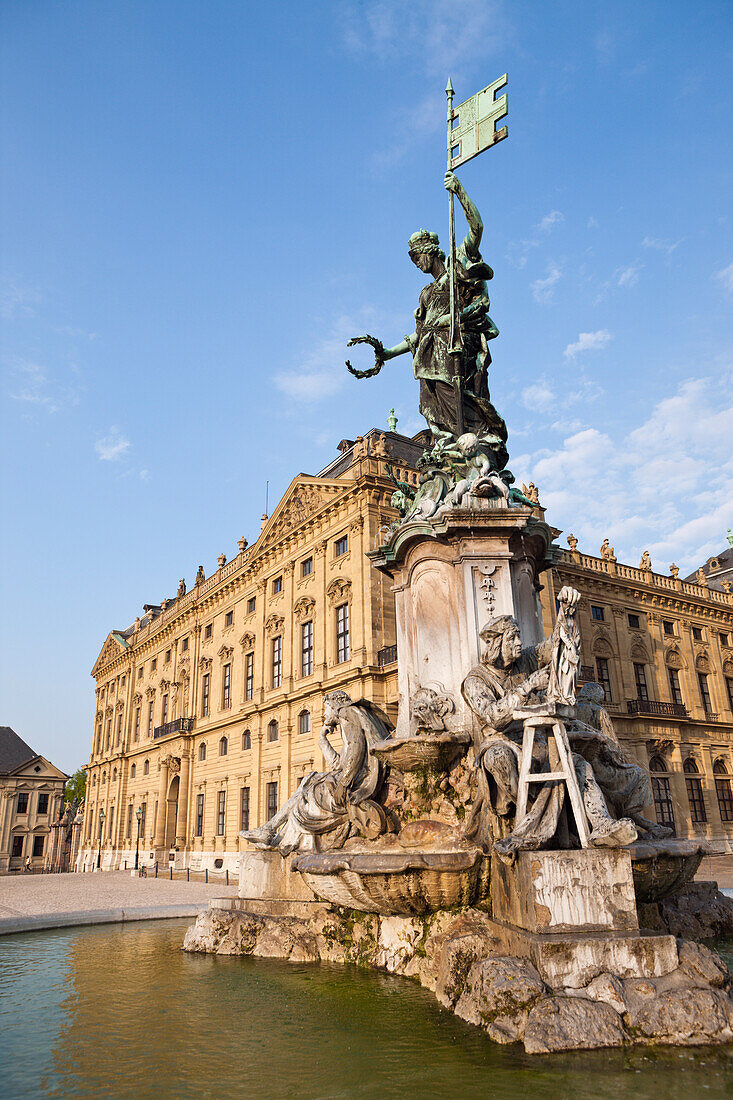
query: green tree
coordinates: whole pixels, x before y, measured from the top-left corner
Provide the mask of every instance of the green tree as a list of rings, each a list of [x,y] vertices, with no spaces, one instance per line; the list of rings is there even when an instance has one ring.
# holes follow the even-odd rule
[[[75,799],[80,802],[85,798],[86,784],[86,776],[84,768],[79,768],[67,781],[64,794],[65,802],[69,802]]]

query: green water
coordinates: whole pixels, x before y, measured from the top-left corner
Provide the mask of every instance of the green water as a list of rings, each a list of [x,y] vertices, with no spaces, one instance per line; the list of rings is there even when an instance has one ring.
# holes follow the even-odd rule
[[[5,1100],[33,1097],[233,1097],[373,1100],[460,1097],[493,1100],[521,1096],[605,1100],[618,1097],[664,1099],[733,1095],[733,1048],[615,1050],[530,1058],[517,1047],[501,1047],[438,1006],[432,995],[411,981],[344,967],[187,955],[179,951],[186,923],[175,921],[69,929],[1,937],[0,942],[0,1096]]]

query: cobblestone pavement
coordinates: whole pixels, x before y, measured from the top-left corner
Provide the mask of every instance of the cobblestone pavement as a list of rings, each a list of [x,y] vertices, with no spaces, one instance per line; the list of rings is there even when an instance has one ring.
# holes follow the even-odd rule
[[[237,886],[233,883],[228,887],[221,881],[188,883],[184,880],[175,880],[132,877],[129,871],[112,872],[26,875],[24,874],[0,876],[0,918],[55,915],[70,912],[105,910],[121,908],[167,906],[181,904],[203,904],[213,897],[236,896]]]
[[[695,877],[697,881],[716,881],[721,889],[733,889],[733,854],[717,854],[704,857]]]

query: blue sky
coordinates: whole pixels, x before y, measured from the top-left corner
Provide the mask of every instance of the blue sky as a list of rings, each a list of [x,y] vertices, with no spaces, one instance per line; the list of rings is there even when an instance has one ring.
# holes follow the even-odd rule
[[[106,635],[176,588],[259,531],[267,478],[275,502],[298,471],[315,472],[333,458],[338,440],[384,425],[391,405],[408,434],[421,428],[409,359],[395,359],[376,379],[359,383],[345,372],[346,338],[366,330],[394,343],[408,330],[423,278],[407,258],[406,239],[420,226],[447,233],[444,86],[450,73],[458,102],[505,72],[509,72],[509,138],[459,171],[485,222],[484,255],[494,268],[491,396],[509,424],[510,465],[519,480],[535,480],[551,520],[593,554],[608,535],[620,559],[634,563],[647,547],[659,572],[675,560],[684,573],[721,548],[733,519],[733,239],[731,219],[733,10],[728,2],[506,3],[496,0],[317,2],[5,2],[0,10],[3,72],[0,309],[2,316],[2,666],[0,719],[68,771],[88,756],[93,708],[90,670]]]

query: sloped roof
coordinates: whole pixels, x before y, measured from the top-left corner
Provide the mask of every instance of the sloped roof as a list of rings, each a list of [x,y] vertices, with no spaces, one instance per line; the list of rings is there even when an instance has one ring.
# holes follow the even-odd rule
[[[0,726],[0,774],[8,774],[24,763],[32,759],[38,755],[15,732],[10,726]]]
[[[722,581],[733,582],[733,547],[729,547],[719,554],[707,560],[702,566],[703,573],[707,579],[709,587],[723,591]],[[692,583],[697,583],[697,572],[690,574],[685,580]]]

